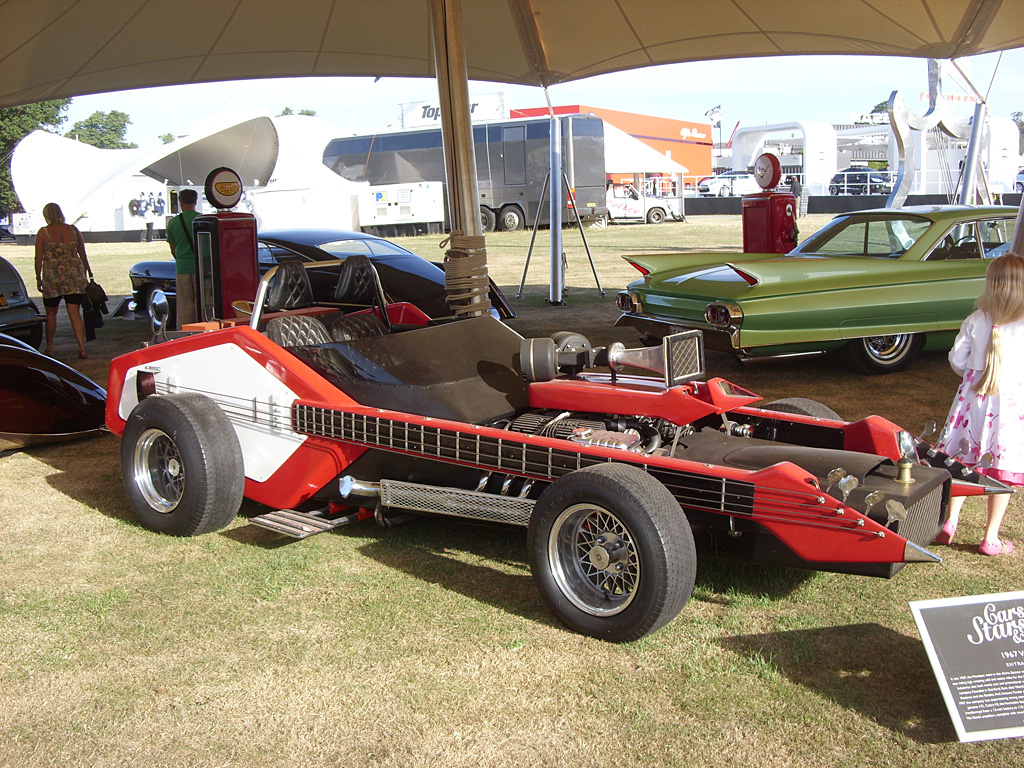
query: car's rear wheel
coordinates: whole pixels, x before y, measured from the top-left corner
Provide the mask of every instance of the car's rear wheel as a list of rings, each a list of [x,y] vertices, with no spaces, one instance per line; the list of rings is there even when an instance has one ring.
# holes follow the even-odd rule
[[[128,418],[121,445],[122,478],[129,501],[144,526],[155,531],[181,536],[194,536],[224,528],[234,519],[241,503],[244,489],[244,469],[241,451],[235,431],[224,412],[210,398],[192,393],[148,397],[138,404]]]
[[[1024,193],[1024,183],[1020,182],[1016,182],[1014,188],[1017,193]]]
[[[829,194],[834,196],[839,195],[840,191],[839,187],[835,184],[831,184],[829,187]]]
[[[666,216],[664,210],[659,208],[653,208],[648,211],[646,219],[648,224],[659,224],[665,221]]]
[[[542,494],[531,517],[528,535],[531,568],[543,597],[564,625],[585,635],[616,642],[634,641],[666,625],[682,610],[691,595],[696,571],[696,553],[690,526],[678,503],[663,485],[638,467],[612,463],[576,470],[555,481]]]
[[[722,185],[718,191],[718,196],[723,197],[732,196],[732,187],[728,185]]]
[[[854,340],[847,344],[847,358],[855,369],[868,374],[883,374],[904,370],[917,355],[923,343],[923,337],[919,334],[904,333],[868,337]]]

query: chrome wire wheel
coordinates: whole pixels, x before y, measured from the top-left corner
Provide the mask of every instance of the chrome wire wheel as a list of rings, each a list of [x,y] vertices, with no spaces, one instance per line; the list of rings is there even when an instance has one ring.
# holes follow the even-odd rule
[[[136,486],[146,501],[155,511],[166,514],[176,509],[182,498],[185,486],[185,478],[184,465],[176,445],[169,435],[162,430],[151,428],[144,431],[136,443],[133,455],[133,475]]]
[[[600,617],[613,616],[625,610],[633,600],[641,578],[641,567],[632,535],[626,526],[614,515],[602,507],[589,504],[578,504],[566,508],[557,518],[551,528],[548,539],[548,559],[553,578],[559,589],[574,606],[588,614]]]
[[[909,334],[893,334],[881,336],[869,337],[865,339],[865,351],[880,364],[891,364],[898,361],[908,353],[912,336]]]

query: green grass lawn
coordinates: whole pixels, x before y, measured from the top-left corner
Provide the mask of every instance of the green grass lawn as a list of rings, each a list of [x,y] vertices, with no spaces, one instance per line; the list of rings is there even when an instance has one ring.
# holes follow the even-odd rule
[[[544,607],[528,570],[525,532],[430,518],[386,531],[369,522],[295,543],[245,523],[261,509],[247,502],[232,527],[191,540],[150,533],[135,522],[121,486],[118,439],[108,436],[0,457],[0,766],[582,766],[919,766],[923,768],[1024,765],[1024,741],[958,744],[907,605],[912,600],[1020,589],[1022,556],[986,559],[975,553],[984,515],[980,503],[968,501],[957,546],[937,549],[944,563],[907,567],[892,581],[702,561],[693,600],[668,627],[635,644],[614,645],[571,634]],[[577,232],[566,232],[568,306],[547,308],[547,243],[534,255],[516,326],[528,334],[577,329],[602,342],[631,335],[614,329],[614,293],[635,275],[620,254],[670,248],[739,250],[739,223],[727,216],[681,224],[615,227],[587,233],[607,296],[600,298]],[[787,360],[740,366],[725,356],[709,356],[708,370],[771,397],[798,395],[820,399],[850,419],[876,411],[917,431],[927,416],[943,420],[957,383],[941,354],[926,356],[905,373],[884,377],[859,377],[830,359]],[[56,353],[102,383],[112,356],[134,349],[148,337],[142,321],[109,320],[80,362],[62,314]],[[96,276],[111,296],[128,291],[127,268],[136,261],[167,255],[164,244],[89,247]],[[499,233],[487,239],[492,272],[511,298],[518,288],[529,242],[528,233]],[[1014,499],[1003,530],[1008,538],[1022,542],[1021,505]],[[31,275],[31,249],[2,246],[0,253]],[[430,259],[440,257],[437,237],[402,241]]]

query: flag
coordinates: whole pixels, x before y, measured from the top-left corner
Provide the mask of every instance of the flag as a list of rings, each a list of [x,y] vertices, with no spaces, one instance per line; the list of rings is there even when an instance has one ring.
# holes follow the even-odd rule
[[[705,115],[709,120],[713,129],[721,126],[721,105],[709,109],[705,114]]]

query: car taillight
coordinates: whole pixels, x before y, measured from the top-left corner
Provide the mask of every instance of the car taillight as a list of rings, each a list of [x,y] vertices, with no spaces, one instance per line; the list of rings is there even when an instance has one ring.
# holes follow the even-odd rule
[[[632,295],[629,292],[624,291],[617,293],[616,300],[617,307],[621,312],[633,313],[638,311],[638,306],[636,301]]]
[[[642,266],[632,261],[628,261],[629,264],[639,271],[642,275],[646,277],[650,274],[650,270],[649,270]]]
[[[741,324],[743,316],[742,310],[736,305],[728,303],[714,303],[708,305],[705,310],[704,316],[709,325],[716,328],[722,328],[735,327]]]

